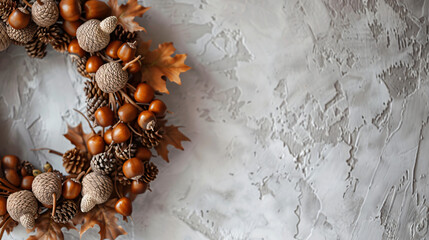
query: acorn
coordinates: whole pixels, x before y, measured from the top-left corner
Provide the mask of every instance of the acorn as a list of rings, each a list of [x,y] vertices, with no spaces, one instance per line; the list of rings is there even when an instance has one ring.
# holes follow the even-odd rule
[[[7,211],[12,219],[21,223],[25,228],[29,229],[33,229],[35,224],[35,218],[37,214],[38,208],[38,204],[36,199],[32,192],[27,190],[21,190],[10,195],[7,200]]]
[[[0,216],[5,216],[3,215],[7,214],[7,199],[5,197],[1,196],[0,197]]]
[[[28,26],[31,20],[31,16],[28,10],[23,7],[19,7],[19,8],[14,9],[8,18],[8,24],[13,28],[17,30],[22,29]]]
[[[77,29],[76,36],[80,46],[86,51],[91,53],[99,51],[105,48],[109,44],[110,40],[110,33],[112,33],[116,27],[118,20],[115,16],[111,16],[101,21],[94,19],[89,20],[84,23]]]
[[[2,165],[3,169],[12,169],[17,170],[19,162],[19,160],[17,156],[13,155],[5,155],[2,159]]]
[[[137,50],[136,47],[136,42],[131,43],[129,42],[125,43],[123,43],[119,48],[117,54],[120,59],[125,62],[128,62],[134,59]]]
[[[147,187],[148,184],[142,181],[138,180],[134,180],[131,185],[131,192],[135,194],[140,194],[144,193],[147,189],[148,185]]]
[[[61,184],[61,180],[57,174],[53,172],[46,172],[41,174],[40,174],[34,178],[32,185],[32,190],[37,200],[43,204],[48,205],[53,205],[60,197],[62,188]]]
[[[82,21],[81,20],[73,21],[67,21],[65,20],[62,25],[62,27],[66,32],[68,34],[73,37],[75,37],[78,28],[82,23]]]
[[[37,26],[35,23],[31,22],[24,28],[20,29],[16,29],[9,25],[6,26],[7,33],[10,38],[11,39],[16,41],[20,43],[26,43],[30,41],[33,37],[37,30]]]
[[[15,169],[6,169],[4,170],[5,176],[6,178],[8,182],[9,182],[13,185],[17,187],[20,186],[21,182],[21,179],[19,175]]]
[[[59,7],[60,13],[63,19],[67,21],[75,21],[79,20],[81,15],[82,9],[79,0],[61,0],[59,4]]]
[[[130,199],[126,197],[122,197],[116,202],[115,207],[116,212],[124,216],[124,217],[129,216],[132,214],[132,203]]]
[[[122,169],[125,176],[126,177],[129,179],[138,180],[144,173],[144,165],[142,161],[140,159],[136,158],[131,158],[124,162]]]
[[[10,38],[7,33],[6,27],[3,22],[0,22],[0,52],[5,50],[10,46],[11,42]]]
[[[21,182],[21,189],[30,190],[32,189],[32,182],[33,182],[35,177],[33,176],[27,176],[23,177],[23,178]]]
[[[101,204],[107,201],[110,197],[112,193],[113,189],[113,185],[112,181],[110,177],[98,174],[94,172],[91,172],[83,178],[82,185],[82,190],[81,211],[83,212],[87,212],[94,208],[97,204]]]
[[[126,84],[128,80],[128,73],[122,69],[121,64],[116,62],[111,62],[103,65],[97,70],[95,78],[97,84],[102,91],[106,93],[113,93],[118,91],[123,88]]]
[[[145,110],[140,113],[137,121],[139,126],[144,130],[153,130],[156,126],[156,116],[151,111]]]
[[[33,3],[31,10],[32,11],[31,15],[32,19],[38,26],[43,27],[48,27],[54,24],[55,24],[58,19],[59,15],[59,9],[55,0],[38,0]]]
[[[90,1],[86,1],[84,5],[85,17],[87,20],[92,19],[96,19],[101,20],[110,16],[111,14],[111,10],[109,6],[104,2],[97,0],[88,0]]]
[[[62,194],[65,199],[67,199],[71,200],[76,198],[80,195],[82,187],[82,185],[79,180],[78,180],[75,178],[68,178],[70,179],[66,179],[62,187]]]

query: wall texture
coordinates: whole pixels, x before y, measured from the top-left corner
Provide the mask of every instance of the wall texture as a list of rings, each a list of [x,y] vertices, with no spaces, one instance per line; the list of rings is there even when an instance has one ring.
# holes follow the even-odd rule
[[[170,116],[172,122],[184,126],[183,131],[193,140],[185,144],[185,152],[173,150],[170,165],[157,158],[160,169],[159,177],[152,186],[153,191],[138,198],[134,210],[134,224],[123,224],[130,234],[119,239],[351,239],[428,239],[429,129],[427,125],[429,116],[429,54],[428,23],[429,0],[268,0],[150,0],[143,3],[153,7],[142,20],[148,31],[144,38],[153,38],[155,44],[172,40],[181,53],[189,53],[188,64],[194,69],[183,75],[183,86],[170,85],[172,95],[163,97],[174,114]],[[82,120],[71,108],[84,109],[83,84],[67,58],[51,51],[44,60],[29,60],[22,48],[14,47],[0,54],[0,111],[1,154],[14,153],[37,164],[49,161],[57,168],[61,167],[60,158],[42,153],[32,153],[27,149],[44,146],[64,151],[71,146],[61,135],[66,130],[66,122],[75,123]],[[22,228],[9,239],[21,239],[25,234]],[[97,239],[96,229],[85,235],[85,239]],[[68,234],[66,239],[77,239],[77,234]]]

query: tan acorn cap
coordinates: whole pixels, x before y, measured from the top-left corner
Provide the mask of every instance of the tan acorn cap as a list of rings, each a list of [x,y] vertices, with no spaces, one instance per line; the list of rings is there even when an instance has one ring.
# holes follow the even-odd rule
[[[77,30],[76,35],[79,45],[82,49],[90,53],[100,51],[108,45],[110,41],[110,33],[113,32],[117,24],[118,19],[114,16],[110,16],[102,21],[96,19],[92,19],[87,21],[80,26]]]
[[[10,46],[11,42],[11,41],[7,33],[6,27],[4,23],[0,21],[0,52],[5,50]]]
[[[53,172],[47,172],[40,174],[35,177],[32,184],[32,190],[37,200],[46,205],[53,205],[54,201],[53,200],[53,193],[57,194],[56,195],[56,201],[60,198],[62,190],[61,181],[60,177],[55,173]]]
[[[128,80],[128,75],[127,71],[122,70],[121,63],[111,62],[103,65],[97,70],[95,77],[97,84],[102,91],[106,93],[112,93],[118,91],[123,88],[126,84]]]
[[[32,11],[32,20],[39,26],[44,27],[48,27],[54,24],[55,24],[58,19],[59,15],[59,10],[57,5],[55,1],[53,0],[38,0],[33,3],[31,11]]]
[[[26,27],[22,29],[19,29],[19,30],[12,27],[11,27],[8,23],[6,27],[8,36],[10,37],[10,39],[14,40],[20,43],[26,43],[30,41],[36,32],[37,30],[37,26],[34,22],[30,22],[30,24]]]
[[[10,195],[7,200],[7,211],[10,215],[13,220],[18,221],[22,224],[25,228],[30,229],[34,228],[35,220],[35,216],[37,215],[38,205],[37,201],[32,192],[25,190],[21,190]]]
[[[82,183],[82,195],[83,195],[81,203],[81,211],[86,212],[90,211],[97,204],[101,204],[107,201],[110,197],[113,190],[113,185],[112,181],[110,177],[98,174],[94,172],[91,172],[83,178]]]

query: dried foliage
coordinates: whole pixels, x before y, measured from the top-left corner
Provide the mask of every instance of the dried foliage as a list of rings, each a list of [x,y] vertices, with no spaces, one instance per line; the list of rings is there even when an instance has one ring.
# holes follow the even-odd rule
[[[173,126],[168,126],[164,127],[164,134],[162,140],[161,140],[159,145],[155,148],[157,152],[165,161],[169,162],[168,154],[169,152],[167,148],[168,145],[171,145],[178,149],[183,150],[185,150],[184,149],[181,142],[184,141],[190,141],[190,139],[183,134],[183,133],[179,131],[179,127],[175,126],[171,125]]]
[[[94,209],[86,213],[80,213],[75,216],[72,221],[76,225],[81,225],[80,234],[80,238],[88,230],[95,226],[95,225],[99,225],[100,229],[99,233],[100,235],[100,239],[115,239],[121,235],[126,235],[127,233],[122,227],[117,224],[118,218],[115,216],[116,212],[114,207],[117,200],[118,199],[114,198],[101,205],[97,205]]]
[[[125,30],[130,32],[141,31],[146,31],[145,28],[141,26],[136,22],[134,20],[135,17],[142,17],[144,13],[150,9],[149,7],[145,7],[138,4],[137,0],[130,0],[125,4],[118,5],[118,0],[109,0],[108,3],[112,10],[112,14],[118,18],[119,23]]]
[[[71,222],[65,223],[67,224],[57,223],[52,220],[50,212],[49,211],[40,216],[36,221],[35,230],[37,230],[36,235],[34,235],[30,236],[27,240],[64,240],[64,235],[62,229],[63,228],[65,228],[69,230],[72,229],[77,230],[73,225]]]
[[[66,134],[64,134],[64,138],[65,137],[74,145],[80,150],[85,152],[89,151],[87,149],[86,143],[89,138],[94,134],[92,133],[86,133],[84,132],[82,126],[82,122],[75,127],[73,127],[69,125],[67,126],[68,130]]]

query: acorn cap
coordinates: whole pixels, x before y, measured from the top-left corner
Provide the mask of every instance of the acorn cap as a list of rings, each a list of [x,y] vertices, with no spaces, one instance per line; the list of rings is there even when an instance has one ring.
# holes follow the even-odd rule
[[[12,219],[21,223],[25,228],[30,229],[34,228],[35,221],[35,217],[37,214],[38,209],[38,205],[37,201],[32,192],[25,190],[21,190],[10,195],[7,200],[7,211],[10,215]]]
[[[100,51],[108,45],[110,41],[110,33],[113,32],[117,24],[117,19],[115,16],[111,16],[101,21],[95,19],[91,19],[87,21],[80,26],[79,27],[76,32],[76,37],[78,41],[80,47],[84,50],[90,53]]]
[[[53,193],[57,194],[56,195],[56,201],[60,198],[62,190],[61,181],[60,177],[55,173],[53,172],[46,172],[41,174],[40,174],[35,177],[32,184],[32,190],[37,200],[43,204],[48,205],[53,205]]]
[[[44,27],[48,27],[54,24],[55,24],[58,19],[59,15],[59,10],[57,5],[55,1],[53,0],[39,0],[44,4],[42,5],[37,1],[34,2],[31,9],[32,20],[39,26]]]
[[[14,28],[8,24],[7,24],[6,28],[8,36],[13,40],[20,43],[26,43],[30,41],[33,37],[37,30],[37,26],[34,22],[30,22],[30,24],[26,27],[22,29],[18,29],[20,30]]]
[[[127,71],[122,70],[121,64],[116,62],[109,62],[111,63],[106,63],[101,66],[97,71],[95,77],[97,84],[102,91],[106,93],[112,93],[118,91],[123,88],[126,84],[128,80],[128,75]]]
[[[107,176],[101,175],[95,172],[91,172],[83,178],[82,183],[82,192],[81,211],[86,212],[90,211],[95,205],[104,203],[109,199],[113,190],[113,184],[111,179]]]
[[[5,50],[10,46],[11,42],[11,41],[7,33],[6,27],[4,23],[0,21],[0,52]]]

